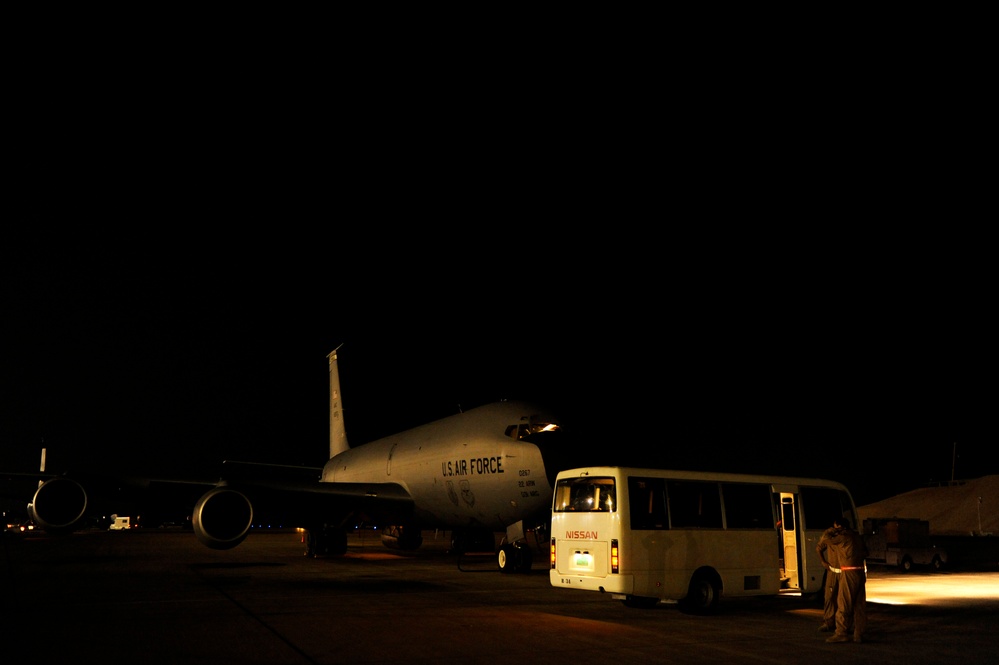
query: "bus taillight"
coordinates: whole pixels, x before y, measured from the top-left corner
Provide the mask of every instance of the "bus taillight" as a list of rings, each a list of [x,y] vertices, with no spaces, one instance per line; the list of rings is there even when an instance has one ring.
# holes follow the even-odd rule
[[[550,565],[551,569],[556,569],[556,539],[551,537],[550,554]]]
[[[611,573],[614,574],[619,573],[619,556],[618,539],[611,539],[611,550],[610,555]]]

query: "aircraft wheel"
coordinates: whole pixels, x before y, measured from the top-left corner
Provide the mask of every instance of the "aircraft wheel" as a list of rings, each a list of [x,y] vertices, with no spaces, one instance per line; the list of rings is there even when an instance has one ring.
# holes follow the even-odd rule
[[[305,533],[305,549],[304,553],[306,557],[314,558],[316,555],[316,541],[312,531],[308,529]]]
[[[520,559],[517,571],[521,573],[529,573],[532,567],[533,559],[532,551],[527,546],[523,546],[519,548],[518,547]]]
[[[330,555],[337,556],[342,556],[346,553],[348,548],[346,531],[342,529],[326,529],[327,550]]]
[[[501,546],[497,554],[497,562],[499,571],[503,573],[512,573],[518,568],[519,554],[518,548],[512,545],[506,544]]]

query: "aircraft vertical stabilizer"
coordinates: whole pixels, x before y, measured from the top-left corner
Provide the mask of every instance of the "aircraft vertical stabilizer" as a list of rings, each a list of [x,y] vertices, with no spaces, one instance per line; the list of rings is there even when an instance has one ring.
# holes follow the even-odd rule
[[[341,402],[340,385],[337,364],[337,351],[339,347],[328,355],[330,387],[330,411],[329,415],[330,437],[330,458],[349,449],[349,445],[346,437]]]

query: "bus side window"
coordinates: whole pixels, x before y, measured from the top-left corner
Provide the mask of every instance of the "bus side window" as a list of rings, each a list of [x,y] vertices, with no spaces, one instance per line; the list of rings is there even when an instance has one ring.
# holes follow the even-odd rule
[[[820,487],[803,486],[800,491],[802,508],[804,517],[804,529],[824,529],[831,525],[834,519],[845,517],[851,519],[851,523],[857,528],[856,517],[853,512],[850,498],[848,494],[836,489]]]
[[[719,483],[713,482],[670,480],[667,487],[669,499],[671,527],[675,528],[680,527],[721,528],[722,524],[721,505]]]
[[[662,529],[668,528],[666,505],[665,480],[656,478],[643,478],[629,477],[630,512],[631,528],[637,530]]]
[[[774,521],[769,488],[761,484],[738,483],[723,483],[722,488],[727,528],[741,528],[774,529]]]
[[[782,527],[784,531],[793,531],[796,529],[794,512],[792,503],[784,503],[782,506]]]

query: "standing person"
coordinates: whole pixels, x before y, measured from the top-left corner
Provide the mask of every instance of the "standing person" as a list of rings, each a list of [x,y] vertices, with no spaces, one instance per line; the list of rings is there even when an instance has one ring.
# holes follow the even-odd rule
[[[835,519],[833,527],[839,527],[839,532],[829,538],[829,546],[839,564],[840,571],[836,601],[836,622],[835,633],[825,642],[838,643],[851,641],[851,631],[853,642],[860,643],[866,626],[866,563],[867,549],[861,536],[850,527],[849,519],[844,518]]]
[[[820,561],[826,570],[824,584],[824,596],[823,621],[818,630],[822,632],[834,632],[836,627],[836,617],[838,586],[841,571],[836,550],[830,546],[830,540],[841,532],[841,528],[834,525],[828,528],[819,539],[816,549]]]

